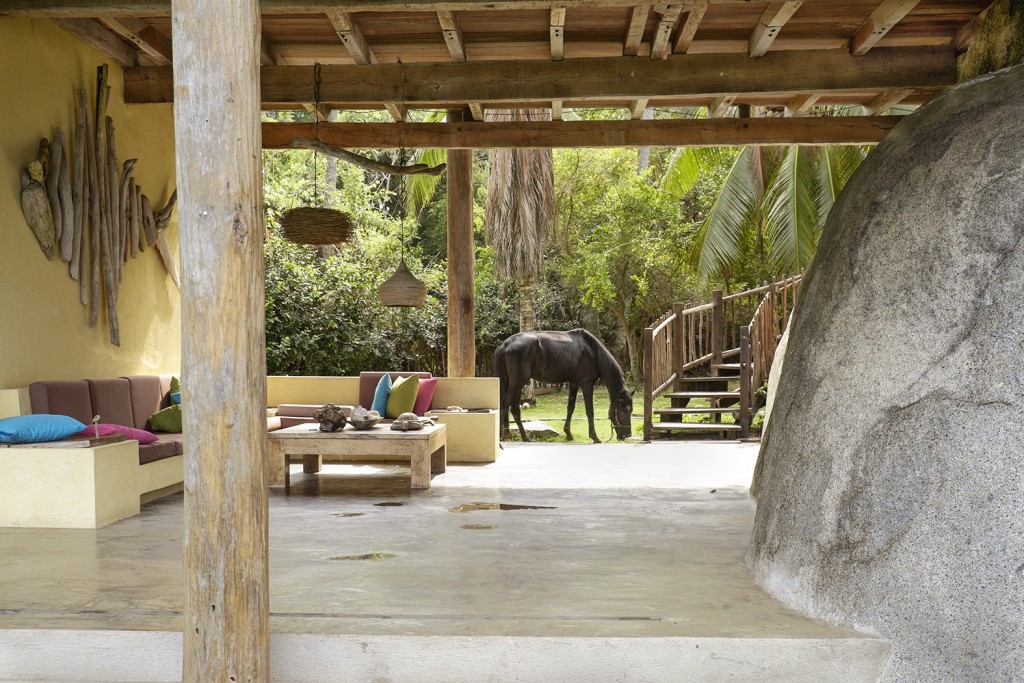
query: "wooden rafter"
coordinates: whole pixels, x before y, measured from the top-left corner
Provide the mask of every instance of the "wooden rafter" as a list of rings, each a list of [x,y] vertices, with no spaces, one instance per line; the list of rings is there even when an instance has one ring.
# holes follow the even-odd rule
[[[773,43],[783,27],[803,4],[803,0],[795,0],[787,2],[773,2],[766,8],[753,32],[748,45],[748,53],[750,57],[759,57],[765,54]]]
[[[550,0],[345,0],[344,4],[336,0],[260,0],[260,12],[272,15],[322,13],[342,7],[349,12],[389,12],[412,11],[426,12],[444,10],[459,11],[508,10],[549,10],[554,2]],[[0,15],[75,18],[93,17],[105,14],[140,17],[170,17],[171,0],[0,0]],[[637,6],[637,0],[570,0],[562,4],[576,8],[621,8]],[[702,4],[749,6],[752,0],[683,0],[679,4],[686,10]],[[830,4],[833,0],[815,0]]]
[[[264,36],[261,40],[261,53],[261,65],[268,66],[281,65],[283,61],[274,44],[266,38]]]
[[[860,27],[850,41],[850,52],[854,55],[864,55],[870,50],[915,7],[919,4],[920,0],[884,0]]]
[[[672,36],[675,28],[683,9],[683,5],[668,5],[664,9],[659,20],[651,50],[651,59],[658,59],[662,60],[666,59],[672,51]]]
[[[407,114],[407,109],[403,104],[397,103],[386,103],[385,107],[389,114],[395,122],[402,122],[406,120]]]
[[[701,2],[690,8],[683,26],[679,32],[675,42],[674,49],[675,53],[683,54],[689,51],[697,31],[709,6],[708,2]]]
[[[992,5],[989,5],[978,15],[961,28],[955,35],[953,41],[953,47],[958,54],[965,52],[970,46],[976,36],[983,26]]]
[[[468,106],[470,113],[472,116],[474,121],[484,121],[484,109],[482,104],[476,103],[470,103]]]
[[[649,98],[641,98],[634,101],[633,102],[630,107],[630,116],[632,120],[638,120],[642,118],[644,111],[648,108]]]
[[[889,89],[881,92],[867,103],[863,107],[865,115],[869,116],[882,113],[895,106],[908,97],[912,92],[907,89]]]
[[[919,49],[879,49],[857,58],[843,50],[772,52],[754,61],[743,55],[703,54],[676,55],[665,61],[636,58],[577,59],[558,62],[469,62],[465,64],[381,64],[370,66],[322,65],[321,100],[342,107],[379,106],[384,102],[402,102],[408,106],[461,105],[470,102],[528,102],[562,100],[633,99],[663,97],[746,95],[760,93],[793,93],[940,87],[956,83],[956,62],[952,47]],[[313,73],[307,66],[262,67],[261,86],[265,108],[313,101]],[[174,101],[173,76],[170,67],[138,67],[125,70],[125,100],[129,103],[163,103]]]
[[[794,97],[785,107],[785,116],[793,117],[794,116],[804,116],[817,102],[820,97],[817,93],[803,93]]]
[[[872,144],[880,142],[902,117],[816,117],[745,119],[732,118],[687,120],[591,121],[572,122],[558,121],[436,123],[318,123],[317,135],[321,141],[340,148],[423,148],[474,149],[512,147],[556,148],[672,146],[714,146],[804,144]],[[295,140],[314,137],[314,124],[263,123],[263,145],[265,149],[291,149]]]
[[[623,56],[637,56],[644,34],[651,7],[648,5],[639,5],[632,8],[629,24],[627,30],[623,48]]]
[[[734,103],[737,97],[730,95],[716,98],[710,102],[707,108],[709,118],[720,118],[725,116]]]
[[[104,16],[99,19],[115,33],[131,43],[142,53],[146,55],[154,64],[161,65],[171,64],[173,58],[171,44],[169,40],[143,20],[135,17],[122,17]]]
[[[558,121],[562,119],[563,108],[563,104],[561,100],[553,100],[551,107],[552,116],[551,117],[553,121]]]
[[[318,104],[308,103],[304,103],[302,107],[319,121],[324,122],[330,120],[331,107],[323,103]]]
[[[552,8],[550,11],[550,22],[549,29],[551,57],[552,61],[561,61],[564,57],[564,28],[566,12],[566,8]]]
[[[325,11],[340,39],[356,64],[377,64],[377,59],[358,25],[354,20],[349,12],[337,9],[329,9]]]
[[[454,11],[443,10],[437,12],[438,19],[441,27],[442,32],[450,54],[452,62],[459,63],[467,62],[467,56],[465,43],[462,31]]]
[[[138,49],[121,38],[107,27],[92,19],[67,18],[55,20],[55,24],[78,38],[115,63],[123,67],[132,67],[139,64],[139,56]]]

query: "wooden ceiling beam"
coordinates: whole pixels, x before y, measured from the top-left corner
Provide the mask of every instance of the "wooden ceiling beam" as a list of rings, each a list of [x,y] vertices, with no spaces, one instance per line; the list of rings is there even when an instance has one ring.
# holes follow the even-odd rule
[[[377,64],[377,59],[358,25],[349,12],[337,9],[329,9],[325,12],[340,39],[357,65]]]
[[[454,11],[442,10],[437,12],[438,18],[444,38],[451,56],[452,62],[457,63],[463,63],[467,61],[467,53],[463,34]]]
[[[651,60],[664,60],[672,53],[672,36],[683,9],[682,5],[677,4],[665,6],[660,18],[651,50]]]
[[[69,18],[67,19],[55,19],[54,23],[96,50],[116,64],[126,68],[137,66],[140,62],[138,49],[125,41],[110,29],[93,19],[83,19]]]
[[[649,100],[648,98],[640,98],[633,102],[630,107],[630,118],[633,120],[638,120],[642,118],[644,113],[648,106]]]
[[[864,55],[870,50],[896,25],[912,10],[919,4],[920,0],[884,0],[860,27],[850,41],[850,52],[854,55]]]
[[[691,8],[688,12],[686,20],[676,39],[674,47],[674,52],[678,54],[684,54],[688,52],[701,22],[709,6],[709,2],[702,2]]]
[[[481,103],[470,103],[468,106],[471,115],[474,121],[484,121],[484,109]]]
[[[881,92],[875,97],[870,100],[863,108],[865,115],[870,116],[882,113],[895,106],[908,97],[912,92],[908,89],[889,89]]]
[[[708,108],[708,118],[720,118],[725,117],[736,100],[735,96],[730,95],[722,97],[716,98],[709,103]]]
[[[407,110],[404,105],[395,103],[386,103],[385,107],[389,114],[395,122],[405,122],[407,115]]]
[[[330,114],[332,109],[329,105],[322,103],[317,105],[313,103],[304,103],[302,107],[320,122],[325,122],[330,120]]]
[[[773,43],[783,27],[803,4],[803,0],[796,0],[787,2],[771,2],[760,18],[749,41],[748,52],[750,57],[759,57],[765,54]]]
[[[951,47],[920,49],[880,48],[858,58],[843,50],[772,52],[754,61],[745,55],[703,54],[676,55],[664,61],[641,58],[612,58],[548,61],[470,62],[463,64],[381,64],[370,66],[322,65],[319,101],[333,102],[338,108],[380,106],[384,102],[401,102],[413,107],[474,102],[527,102],[561,100],[634,99],[664,97],[748,95],[771,93],[792,93],[939,87],[956,83],[956,59]],[[312,70],[305,66],[262,67],[261,74],[262,100],[267,108],[313,101],[314,82]],[[125,100],[129,103],[165,103],[174,100],[172,67],[138,67],[125,70]]]
[[[563,109],[563,102],[560,100],[553,100],[551,106],[551,115],[552,121],[558,121],[562,119]]]
[[[624,42],[623,52],[623,56],[637,56],[644,34],[649,14],[651,9],[651,5],[639,5],[632,8],[630,19]]]
[[[796,118],[614,121],[590,121],[574,122],[556,121],[429,123],[322,123],[317,126],[318,139],[328,144],[345,149],[423,148],[474,149],[520,147],[529,148],[567,148],[600,147],[780,145],[797,144],[874,144],[880,142],[902,117],[812,117]],[[263,123],[263,148],[268,149],[289,149],[296,138],[313,138],[314,124]]]
[[[790,117],[794,117],[805,116],[808,112],[817,102],[820,97],[818,93],[803,93],[794,97],[785,107],[785,116]]]
[[[566,8],[551,8],[550,13],[549,31],[551,50],[551,59],[554,61],[561,61],[564,57],[564,27],[566,12]]]
[[[991,4],[959,30],[955,35],[953,41],[953,46],[957,54],[965,53],[984,24],[990,10],[995,3]]]
[[[315,14],[343,8],[346,12],[455,11],[517,10],[551,9],[552,0],[344,0],[260,0],[260,13],[271,15],[292,14]],[[0,15],[60,18],[91,18],[102,15],[111,15],[141,17],[168,17],[171,11],[171,0],[0,0]],[[637,6],[637,0],[567,0],[562,4],[576,8],[624,8]],[[682,0],[678,3],[685,11],[703,4],[749,6],[753,0]],[[833,0],[808,0],[830,5]]]
[[[115,33],[134,45],[143,54],[147,55],[153,64],[164,65],[172,63],[173,57],[171,43],[165,36],[154,29],[144,20],[133,17],[125,17],[103,16],[99,20]]]

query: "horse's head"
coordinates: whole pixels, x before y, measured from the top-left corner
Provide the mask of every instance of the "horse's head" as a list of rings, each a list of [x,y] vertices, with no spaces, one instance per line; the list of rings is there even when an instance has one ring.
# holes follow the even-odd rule
[[[609,417],[618,440],[624,440],[632,434],[632,414],[633,408],[632,393],[624,388],[612,401],[609,408]]]

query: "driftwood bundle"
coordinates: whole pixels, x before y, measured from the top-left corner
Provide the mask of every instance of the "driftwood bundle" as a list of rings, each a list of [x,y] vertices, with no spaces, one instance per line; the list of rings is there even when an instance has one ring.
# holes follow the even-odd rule
[[[283,215],[280,223],[282,236],[293,243],[316,245],[335,244],[349,240],[355,230],[355,222],[352,216],[339,210],[314,207],[298,207],[288,211]]]

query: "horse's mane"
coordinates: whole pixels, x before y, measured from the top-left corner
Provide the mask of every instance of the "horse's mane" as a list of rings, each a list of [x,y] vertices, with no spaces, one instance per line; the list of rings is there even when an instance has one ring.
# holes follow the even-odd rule
[[[600,376],[607,387],[617,390],[625,386],[625,375],[616,359],[597,337],[587,330],[582,328],[576,328],[569,332],[583,339],[593,352],[597,363]],[[617,385],[613,387],[610,383],[611,379],[615,381]]]

